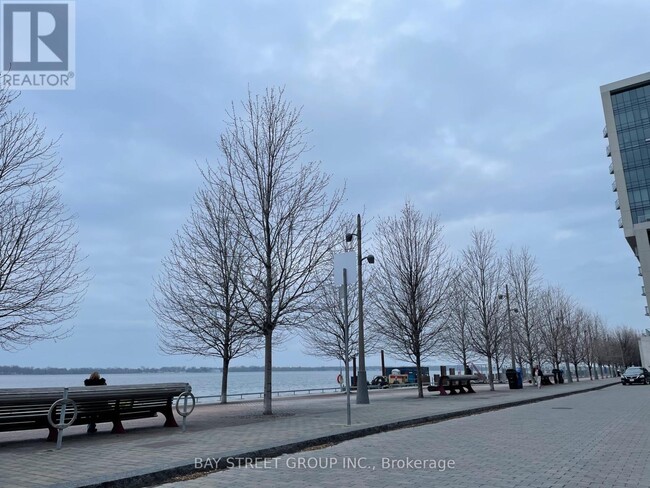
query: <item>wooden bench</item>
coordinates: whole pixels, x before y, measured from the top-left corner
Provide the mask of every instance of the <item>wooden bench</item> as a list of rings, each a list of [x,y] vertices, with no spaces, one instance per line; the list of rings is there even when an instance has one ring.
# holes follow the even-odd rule
[[[165,427],[177,427],[172,410],[172,399],[186,391],[186,385],[191,390],[187,383],[164,383],[156,384],[105,386],[69,387],[67,397],[77,405],[77,417],[72,425],[80,425],[92,423],[113,422],[112,433],[125,433],[122,421],[141,418],[154,417],[161,412],[165,417]],[[0,389],[0,431],[7,431],[48,428],[49,432],[48,441],[57,441],[57,429],[53,428],[48,421],[48,413],[52,405],[63,397],[63,388],[20,388],[16,389]],[[59,411],[53,413],[52,423],[57,423]],[[69,407],[68,412],[73,409]]]
[[[475,375],[442,375],[439,379],[437,385],[431,385],[428,387],[428,391],[439,391],[441,395],[447,395],[447,390],[451,394],[475,393],[470,382],[475,381],[479,378]]]

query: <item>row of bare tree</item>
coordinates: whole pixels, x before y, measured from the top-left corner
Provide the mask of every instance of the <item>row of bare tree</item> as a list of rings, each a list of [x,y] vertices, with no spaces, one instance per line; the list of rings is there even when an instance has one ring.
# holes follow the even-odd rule
[[[158,319],[162,349],[169,353],[211,355],[221,358],[223,370],[221,400],[226,402],[229,361],[263,347],[265,360],[264,413],[271,414],[272,348],[288,334],[300,334],[309,354],[344,360],[344,311],[332,274],[334,253],[347,250],[343,238],[354,226],[351,216],[341,214],[342,191],[328,196],[329,177],[321,172],[317,162],[302,163],[307,148],[299,112],[286,101],[282,90],[269,89],[263,96],[250,96],[240,107],[232,106],[220,144],[221,162],[203,171],[204,187],[196,195],[191,218],[174,239],[171,252],[164,262],[151,305]],[[534,258],[527,249],[499,254],[495,237],[489,230],[473,230],[469,246],[453,257],[444,242],[442,225],[437,217],[423,214],[408,201],[398,215],[379,219],[370,242],[378,263],[365,274],[366,348],[369,352],[379,347],[419,367],[432,356],[454,358],[467,367],[474,358],[487,359],[491,389],[494,363],[498,374],[510,353],[509,312],[512,319],[512,343],[519,365],[552,364],[557,367],[562,360],[592,368],[597,364],[635,362],[632,332],[628,328],[609,333],[598,316],[583,309],[558,287],[544,287]],[[351,288],[348,321],[351,325],[352,356],[357,353],[357,296]],[[626,338],[625,348],[619,340],[620,358],[614,355],[613,333]],[[503,296],[509,284],[510,311]],[[422,396],[422,375],[418,375],[418,394]]]
[[[251,96],[238,107],[232,106],[220,142],[220,163],[203,171],[204,183],[196,195],[190,219],[174,237],[169,255],[164,259],[151,304],[157,318],[162,350],[172,353],[221,357],[223,369],[222,401],[226,400],[229,362],[263,347],[265,360],[264,413],[271,414],[272,346],[291,334],[301,334],[309,354],[343,359],[344,319],[338,291],[332,284],[333,253],[347,250],[342,237],[355,226],[351,217],[340,212],[343,191],[328,194],[330,177],[320,171],[318,162],[305,162],[307,131],[301,126],[300,111],[285,100],[283,90],[270,89],[260,96]],[[475,358],[486,358],[490,374],[507,362],[511,343],[507,317],[512,317],[512,343],[519,365],[572,363],[575,370],[583,363],[598,376],[598,366],[639,364],[636,332],[627,327],[608,330],[599,316],[579,306],[559,287],[543,287],[535,261],[527,249],[499,254],[491,231],[473,230],[470,245],[454,257],[444,243],[441,221],[407,203],[398,215],[379,219],[371,243],[378,262],[366,275],[365,290],[368,352],[380,347],[418,367],[432,356],[454,358],[466,366]],[[45,338],[61,338],[70,331],[61,325],[75,314],[87,284],[75,240],[76,228],[57,191],[58,162],[54,142],[48,141],[32,115],[11,109],[15,96],[0,90],[0,348],[13,349]],[[352,354],[356,354],[358,296],[352,291],[350,303]],[[510,311],[502,297],[509,284]]]

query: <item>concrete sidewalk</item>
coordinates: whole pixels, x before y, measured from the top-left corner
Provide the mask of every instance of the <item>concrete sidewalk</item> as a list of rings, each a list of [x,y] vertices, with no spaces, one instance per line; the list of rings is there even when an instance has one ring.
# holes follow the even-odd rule
[[[262,405],[260,401],[198,406],[189,418],[187,431],[183,434],[180,429],[164,429],[160,418],[125,422],[127,433],[122,435],[110,435],[110,424],[100,424],[98,435],[86,435],[84,426],[67,429],[62,450],[56,450],[52,444],[43,441],[47,432],[31,431],[0,434],[0,485],[13,487],[150,486],[166,481],[174,476],[196,473],[197,457],[208,468],[232,465],[232,458],[241,459],[273,456],[399,428],[444,420],[573,394],[618,384],[618,379],[602,379],[593,381],[584,380],[570,384],[548,386],[541,389],[526,385],[523,390],[508,390],[506,385],[498,385],[492,393],[485,385],[478,385],[476,394],[445,396],[425,391],[425,398],[419,400],[415,389],[379,390],[370,392],[370,405],[360,405],[352,404],[352,426],[346,426],[346,406],[345,395],[340,394],[274,399],[274,416],[262,416]]]

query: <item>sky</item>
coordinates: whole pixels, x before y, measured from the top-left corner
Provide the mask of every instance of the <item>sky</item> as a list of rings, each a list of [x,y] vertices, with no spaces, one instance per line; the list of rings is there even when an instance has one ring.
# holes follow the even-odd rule
[[[165,355],[159,350],[156,323],[148,301],[174,234],[188,218],[194,194],[201,184],[199,165],[219,163],[218,141],[229,105],[270,86],[284,86],[287,99],[303,109],[303,125],[311,130],[309,159],[322,160],[322,170],[332,175],[332,189],[346,185],[344,210],[373,217],[394,216],[408,199],[421,211],[440,216],[449,248],[456,254],[467,245],[472,228],[492,229],[501,248],[528,246],[536,257],[545,282],[561,286],[584,307],[599,312],[611,327],[624,324],[640,330],[649,327],[636,260],[618,227],[609,167],[599,86],[650,70],[648,59],[650,4],[647,0],[550,0],[545,2],[440,0],[436,1],[249,1],[85,0],[76,2],[76,90],[64,91],[24,91],[16,103],[36,116],[51,138],[61,137],[57,147],[63,165],[59,184],[64,202],[77,219],[79,248],[92,277],[68,339],[41,342],[15,352],[0,351],[0,364],[41,367],[219,366],[217,359]],[[304,354],[304,346],[293,339],[274,352],[275,366],[335,364]],[[262,365],[260,354],[235,360],[235,365]],[[370,237],[364,241],[364,252],[373,252]],[[379,365],[378,356],[368,356],[367,365]]]

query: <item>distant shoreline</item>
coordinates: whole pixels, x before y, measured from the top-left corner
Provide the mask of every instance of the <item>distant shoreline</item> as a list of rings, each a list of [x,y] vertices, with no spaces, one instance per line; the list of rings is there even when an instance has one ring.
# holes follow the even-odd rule
[[[172,367],[150,368],[53,368],[41,368],[10,366],[0,366],[0,375],[44,375],[81,374],[86,375],[93,371],[99,371],[102,375],[107,374],[148,374],[171,373],[221,373],[221,368],[197,367]],[[337,366],[305,367],[274,367],[273,371],[338,371],[341,369]],[[229,372],[264,372],[264,366],[238,366],[229,368]],[[381,369],[378,367],[374,367],[371,366],[367,369]]]

